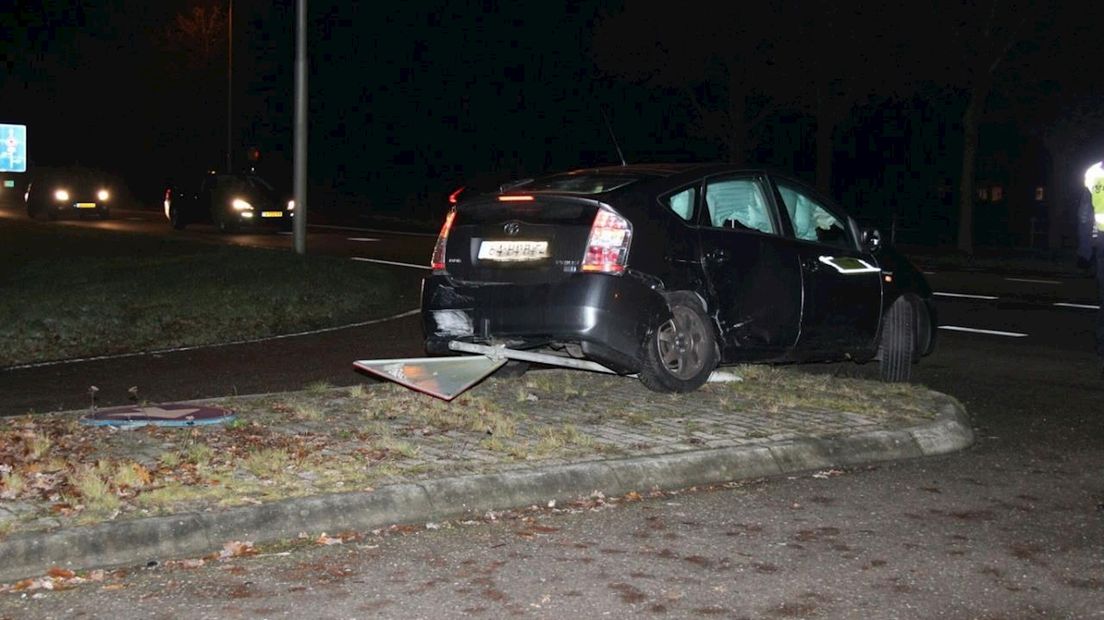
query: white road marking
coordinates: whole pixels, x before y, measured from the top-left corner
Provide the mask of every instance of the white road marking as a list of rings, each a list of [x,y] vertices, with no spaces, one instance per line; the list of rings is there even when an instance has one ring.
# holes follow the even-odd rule
[[[928,271],[923,271],[922,273],[925,275],[936,275],[936,272]]]
[[[277,235],[290,236],[294,234],[294,233],[290,231],[277,231]]]
[[[1022,278],[1018,278],[1006,277],[1005,280],[1008,281],[1030,283],[1042,284],[1055,285],[1059,285],[1063,283],[1061,281],[1049,280],[1036,279]]]
[[[1000,299],[996,296],[967,294],[944,292],[934,292],[933,295],[947,297],[964,298],[986,300],[995,300]]]
[[[431,267],[427,265],[420,265],[386,260],[361,257],[352,257],[352,260],[366,262],[376,263],[420,269],[430,269]]]
[[[377,238],[361,237],[351,237],[347,239],[348,241],[367,242],[373,242],[381,240]]]
[[[141,352],[98,356],[25,364],[0,368],[0,371],[18,370],[54,366],[67,364],[155,355],[227,346],[256,343],[324,333],[387,322],[421,313],[421,309],[414,309],[405,312],[378,319],[332,327],[267,337],[204,345],[199,345]]]
[[[1057,302],[1052,305],[1056,306],[1081,309],[1100,310],[1100,306],[1098,305]]]
[[[392,231],[377,229],[345,226],[331,225],[309,224],[310,228],[356,231],[374,233],[380,233],[392,235],[415,236],[431,237],[434,238],[439,235],[436,233],[424,233],[410,232]]]
[[[988,335],[992,335],[1021,338],[1029,335],[1025,333],[970,328],[958,326],[940,325],[938,329],[954,331],[983,334]]]

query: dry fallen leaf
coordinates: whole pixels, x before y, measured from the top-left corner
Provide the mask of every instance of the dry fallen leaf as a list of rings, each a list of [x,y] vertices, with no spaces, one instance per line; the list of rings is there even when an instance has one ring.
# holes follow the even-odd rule
[[[227,559],[233,557],[238,557],[252,555],[257,553],[251,541],[230,541],[224,544],[223,548],[218,555],[218,559]]]
[[[340,538],[336,538],[328,536],[324,531],[319,537],[315,539],[314,543],[321,545],[332,545],[343,544],[344,541]]]
[[[75,577],[75,572],[71,570],[55,566],[46,571],[48,576],[58,579],[70,579]]]

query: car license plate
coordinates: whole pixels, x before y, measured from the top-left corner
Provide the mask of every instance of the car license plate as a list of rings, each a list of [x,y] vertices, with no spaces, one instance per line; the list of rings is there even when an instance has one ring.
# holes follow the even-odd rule
[[[480,246],[478,256],[479,260],[511,262],[512,261],[531,261],[543,259],[548,257],[548,241],[483,241]]]
[[[261,214],[263,218],[282,217],[283,215],[283,211],[263,211]]]
[[[96,203],[78,202],[74,206],[79,209],[93,209],[97,207]]]

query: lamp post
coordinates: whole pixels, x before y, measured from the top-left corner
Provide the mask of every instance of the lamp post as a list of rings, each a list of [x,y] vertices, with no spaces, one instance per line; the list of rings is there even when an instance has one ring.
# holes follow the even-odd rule
[[[293,197],[295,201],[296,211],[293,228],[295,252],[301,255],[306,254],[307,208],[307,59],[306,46],[307,0],[297,0],[296,51],[294,70],[294,94]]]
[[[233,55],[232,43],[233,39],[233,0],[228,0],[228,36],[227,43],[228,57],[227,80],[227,115],[226,158],[226,173],[233,173],[232,158],[232,77]]]
[[[226,11],[226,173],[234,173],[234,151],[231,138],[234,125],[232,118],[234,107],[234,0],[229,0],[230,4]]]

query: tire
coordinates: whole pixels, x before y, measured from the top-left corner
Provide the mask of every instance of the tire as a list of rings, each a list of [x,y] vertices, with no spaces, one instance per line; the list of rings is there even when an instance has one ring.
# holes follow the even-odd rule
[[[169,209],[169,219],[171,227],[175,230],[184,230],[187,225],[179,208],[170,204]]]
[[[719,356],[714,329],[698,298],[690,293],[677,293],[668,297],[668,305],[674,317],[651,330],[645,341],[643,349],[643,363],[639,376],[642,383],[650,390],[665,393],[694,391],[706,382],[717,365]]]
[[[523,376],[530,368],[530,363],[525,361],[510,360],[492,375],[496,378],[515,378]]]
[[[232,233],[236,232],[237,228],[235,224],[219,214],[216,213],[213,217],[215,225],[219,232],[224,233]]]
[[[110,210],[107,208],[105,208],[100,211],[99,215],[99,219],[102,220],[108,220],[110,217]]]
[[[909,382],[916,349],[917,335],[916,314],[911,304],[905,298],[898,298],[886,314],[879,345],[880,377],[882,381],[892,383]]]

